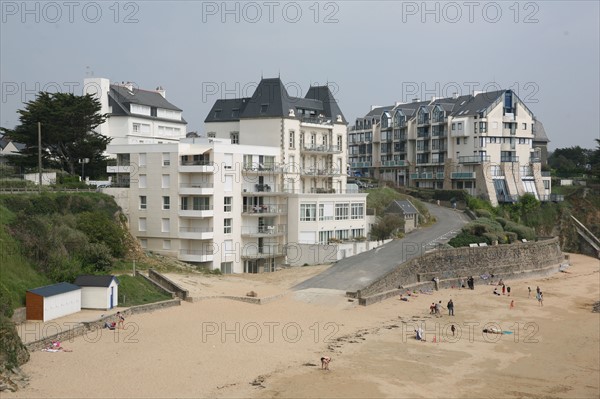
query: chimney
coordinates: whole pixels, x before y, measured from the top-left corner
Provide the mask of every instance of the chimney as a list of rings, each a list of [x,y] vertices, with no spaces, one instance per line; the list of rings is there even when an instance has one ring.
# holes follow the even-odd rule
[[[166,98],[166,92],[161,85],[156,88],[156,92],[160,94],[164,98]]]
[[[456,92],[453,93],[453,98],[456,99],[458,98],[458,93]]]
[[[131,82],[126,82],[128,83],[124,83],[123,85],[128,91],[133,92],[133,83]]]
[[[412,100],[413,104],[414,102],[418,102],[421,100],[418,98],[413,98]]]

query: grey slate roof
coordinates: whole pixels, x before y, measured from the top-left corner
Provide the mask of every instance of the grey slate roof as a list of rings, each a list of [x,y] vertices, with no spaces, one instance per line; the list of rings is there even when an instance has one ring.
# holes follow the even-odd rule
[[[81,287],[109,287],[114,279],[119,285],[118,279],[113,275],[80,275],[75,280],[74,284]]]
[[[347,123],[335,99],[328,86],[311,86],[304,98],[290,96],[280,78],[263,78],[250,98],[224,99],[216,101],[206,118],[204,122],[216,122],[235,121],[248,118],[260,118],[289,117],[289,109],[295,110],[295,118],[301,119],[298,109],[314,110],[317,115],[322,114],[333,123],[336,123],[337,114],[342,116],[342,123]],[[234,116],[233,109],[239,109],[239,116]]]
[[[69,283],[63,282],[61,283],[55,284],[41,287],[29,290],[27,291],[43,297],[49,297],[81,289],[79,286]]]
[[[154,108],[159,108],[177,111],[183,111],[168,101],[158,92],[133,88],[131,92],[125,87],[121,85],[111,84],[109,94],[108,92],[109,104],[112,108],[112,115],[121,116],[133,116],[145,119],[166,121],[174,123],[188,124],[183,117],[181,121],[153,116],[134,114],[130,113],[130,104],[134,104],[145,105]]]
[[[543,142],[547,143],[550,142],[549,138],[548,138],[543,125],[539,120],[535,119],[534,120],[534,128],[533,126],[534,132],[534,137],[533,141],[536,142]]]
[[[395,200],[386,208],[386,212],[393,213],[397,213],[399,212],[405,215],[410,215],[419,213],[410,201],[406,200]]]

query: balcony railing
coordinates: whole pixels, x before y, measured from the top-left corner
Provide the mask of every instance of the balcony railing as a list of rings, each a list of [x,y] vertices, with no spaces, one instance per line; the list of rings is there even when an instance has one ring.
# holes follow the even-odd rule
[[[262,226],[242,226],[241,235],[274,235],[278,234],[285,233],[285,225],[266,225]]]
[[[305,144],[303,148],[302,149],[303,151],[312,152],[333,153],[337,153],[341,152],[341,150],[339,146],[335,145],[329,145]]]
[[[262,258],[266,258],[283,256],[285,253],[283,245],[265,245],[261,246],[249,245],[245,245],[242,249],[242,258],[257,259]]]
[[[329,125],[333,122],[329,119],[322,117],[301,116],[299,116],[299,119],[304,123],[321,124],[325,124]]]
[[[336,169],[321,169],[309,168],[305,168],[300,170],[302,175],[317,176],[330,176],[339,175],[340,171]]]
[[[475,172],[451,172],[451,179],[474,179],[477,177],[476,176]]]
[[[489,155],[479,155],[475,156],[459,156],[459,163],[464,164],[472,163],[473,164],[477,164],[485,162],[490,162],[490,158],[491,159]]]
[[[351,167],[354,168],[367,168],[371,167],[371,162],[353,162],[355,163],[351,163]]]
[[[213,165],[213,162],[209,160],[181,160],[180,165],[183,166],[204,166]]]
[[[211,227],[180,227],[179,229],[180,233],[211,233],[213,232],[213,228]]]
[[[411,173],[410,175],[410,179],[433,179],[433,173]]]
[[[198,206],[194,206],[180,207],[181,212],[182,211],[208,211],[213,210],[213,205],[196,205]]]
[[[501,156],[501,162],[519,162],[519,157],[517,156]]]
[[[393,160],[391,161],[382,161],[382,167],[402,167],[406,166],[406,161],[402,160]]]
[[[313,187],[310,189],[310,193],[319,194],[335,194],[336,192],[336,190],[332,188],[319,188]]]
[[[530,163],[541,163],[541,158],[539,157],[530,157]]]
[[[208,188],[214,188],[214,187],[213,183],[207,182],[199,182],[197,183],[180,183],[179,187],[182,188],[203,188],[201,189]]]
[[[242,213],[247,214],[283,214],[287,212],[287,207],[284,205],[266,205],[249,205],[243,206]]]
[[[551,172],[549,171],[541,171],[541,176],[544,177],[549,177],[551,176]]]
[[[266,165],[258,164],[254,164],[248,165],[248,164],[243,166],[243,171],[249,173],[266,173],[264,174],[273,173],[280,173],[285,172],[285,167],[280,165],[274,165],[264,164]]]

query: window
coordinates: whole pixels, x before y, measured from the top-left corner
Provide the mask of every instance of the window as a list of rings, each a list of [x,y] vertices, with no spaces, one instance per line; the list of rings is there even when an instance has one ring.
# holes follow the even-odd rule
[[[479,122],[479,128],[481,133],[486,133],[487,131],[487,122]]]
[[[162,175],[162,188],[169,188],[170,186],[170,175]]]
[[[456,140],[456,144],[459,145],[460,145],[460,137],[457,137]]]
[[[323,203],[319,204],[319,220],[324,221],[329,220],[333,220],[334,216],[334,203],[332,202],[325,202],[327,203]]]
[[[139,218],[138,221],[138,230],[141,231],[146,231],[147,227],[146,218]]]
[[[216,119],[220,118],[222,110],[220,109],[218,109],[214,111],[214,118]]]
[[[162,165],[165,166],[170,166],[170,153],[163,153],[162,156]]]
[[[345,203],[346,204],[342,203],[343,204],[336,204],[335,207],[335,220],[347,220],[349,217],[349,204]]]
[[[295,132],[292,130],[290,130],[289,133],[289,147],[290,149],[294,149],[295,147]]]
[[[161,219],[161,231],[165,233],[171,232],[170,231],[170,219],[166,218],[162,218],[164,219]]]
[[[237,109],[232,109],[232,114],[230,115],[234,118],[239,118],[239,111],[241,110]]]
[[[226,153],[225,155],[224,153],[224,168],[227,169],[232,169],[233,165],[233,154],[229,153],[230,154]]]
[[[230,137],[232,145],[233,144],[239,144],[239,132],[230,132]]]
[[[170,208],[170,197],[168,196],[163,196],[163,202],[162,209],[165,210],[169,210]]]
[[[147,187],[147,175],[143,174],[140,174],[139,177],[138,184],[138,188],[142,189]]]
[[[139,240],[141,248],[143,249],[147,249],[147,239],[141,239]]]
[[[527,130],[527,123],[522,123],[522,128],[523,130]]]
[[[224,186],[224,190],[225,192],[229,192],[233,191],[233,175],[226,175],[225,177]]]
[[[163,240],[163,249],[168,250],[172,249],[171,248],[171,240]]]
[[[268,108],[268,105],[270,104],[262,104],[260,109],[260,113],[263,114],[265,114],[267,112]]]
[[[224,197],[224,212],[231,212],[232,210],[232,198],[234,197]]]
[[[343,137],[340,135],[338,135],[337,138],[337,150],[340,151],[342,150],[343,142]]]
[[[459,131],[463,130],[463,124],[462,122],[458,122],[457,124],[457,128]]]
[[[352,204],[351,205],[351,219],[363,219],[364,217],[364,204],[362,203],[354,203]]]
[[[452,131],[455,131],[456,129],[456,123],[452,123]]]
[[[147,209],[147,197],[145,196],[139,196],[139,209],[143,210]]]
[[[216,132],[208,132],[207,135],[208,138],[216,138]]]
[[[300,221],[315,221],[316,219],[316,204],[301,204],[300,207]]]
[[[220,267],[221,273],[226,274],[232,274],[233,272],[233,262],[222,262]]]
[[[224,234],[231,234],[232,232],[232,220],[231,218],[227,218],[225,219],[224,220]]]
[[[133,123],[133,129],[132,129],[134,134],[137,134],[141,132],[141,125],[138,123]]]
[[[139,165],[137,166],[146,166],[146,153],[140,153],[139,156]]]

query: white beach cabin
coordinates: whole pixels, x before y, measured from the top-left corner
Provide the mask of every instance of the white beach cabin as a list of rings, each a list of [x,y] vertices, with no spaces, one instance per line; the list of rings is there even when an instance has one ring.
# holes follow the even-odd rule
[[[81,291],[80,287],[69,283],[65,282],[33,289],[26,291],[26,316],[27,320],[38,320],[47,321],[78,312],[81,310]]]
[[[107,310],[117,306],[118,304],[118,290],[119,280],[113,275],[81,275],[76,278],[74,284],[81,287],[81,307],[85,309],[102,309]]]

